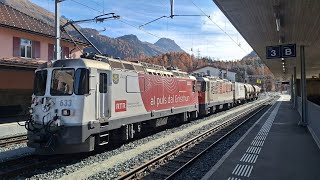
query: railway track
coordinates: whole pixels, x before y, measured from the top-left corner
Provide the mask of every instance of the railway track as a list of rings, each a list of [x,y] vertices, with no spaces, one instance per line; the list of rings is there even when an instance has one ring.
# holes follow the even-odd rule
[[[10,179],[10,178],[24,173],[35,168],[39,167],[62,160],[63,160],[63,156],[45,156],[33,155],[30,155],[26,156],[0,163],[0,179]]]
[[[273,102],[274,98],[273,99],[263,102],[259,104],[254,108],[237,115],[234,117],[222,123],[184,143],[157,157],[134,169],[129,172],[124,172],[120,174],[119,180],[128,179],[172,179],[178,174],[185,168],[193,162],[204,153],[230,134],[243,124],[259,113],[267,107],[267,105]]]
[[[138,179],[142,178],[153,179],[170,179],[180,172],[185,167],[193,161],[208,149],[218,142],[233,131],[242,124],[246,122],[237,120],[247,117],[246,121],[259,112],[254,111],[263,110],[265,102],[257,105],[257,108],[244,112],[229,120],[198,136],[185,143],[158,157],[135,169],[128,173],[122,173],[122,176],[118,179]],[[58,163],[61,161],[67,162],[72,159],[83,158],[89,156],[88,154],[75,155],[71,157],[67,155],[46,156],[34,155],[30,155],[0,163],[0,179],[9,179],[16,176],[27,174],[37,168],[50,164]],[[215,136],[211,138],[212,134]],[[233,127],[229,126],[233,124]],[[25,140],[27,140],[25,136]]]
[[[81,154],[77,154],[73,156],[63,155],[42,156],[40,155],[39,155],[34,154],[26,156],[10,160],[0,163],[0,179],[10,179],[19,175],[27,175],[31,173],[32,175],[33,170],[48,165],[60,162],[67,162],[74,159],[87,157],[85,155]]]
[[[37,155],[27,155],[29,156],[25,156],[18,158],[10,160],[0,163],[0,179],[4,179],[9,178],[17,174],[18,174],[19,170],[31,165],[33,163],[39,158]]]
[[[15,136],[3,138],[0,139],[0,147],[4,147],[9,145],[16,144],[20,143],[27,142],[27,135],[17,135],[19,136]]]

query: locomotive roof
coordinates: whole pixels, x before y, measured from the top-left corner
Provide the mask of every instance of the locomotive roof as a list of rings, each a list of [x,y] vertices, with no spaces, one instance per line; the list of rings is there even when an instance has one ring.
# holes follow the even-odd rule
[[[143,62],[134,62],[117,59],[114,59],[109,57],[105,57],[99,56],[96,60],[84,58],[74,59],[59,60],[55,61],[52,65],[52,67],[89,67],[103,69],[110,69],[128,71],[133,71],[152,74],[154,75],[167,76],[171,77],[176,76],[180,77],[191,78],[192,77],[188,75],[188,73],[181,71],[177,69],[168,70],[163,66],[156,65]]]
[[[88,67],[104,69],[111,69],[110,65],[107,63],[100,61],[88,59],[81,58],[79,59],[75,59],[59,60],[55,61],[52,65],[52,67],[76,67],[74,66],[81,67]]]

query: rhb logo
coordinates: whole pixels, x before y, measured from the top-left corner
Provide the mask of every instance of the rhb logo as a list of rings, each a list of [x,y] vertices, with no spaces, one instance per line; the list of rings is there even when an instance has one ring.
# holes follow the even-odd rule
[[[115,102],[115,112],[121,112],[126,111],[126,106],[127,108],[126,104],[126,100],[118,100],[116,101]]]

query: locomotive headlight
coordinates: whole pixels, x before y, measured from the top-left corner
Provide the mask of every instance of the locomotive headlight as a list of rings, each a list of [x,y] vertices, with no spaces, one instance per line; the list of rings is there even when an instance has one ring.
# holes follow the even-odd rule
[[[70,116],[70,110],[68,109],[63,109],[62,111],[62,115],[65,116]]]
[[[29,108],[29,114],[32,114],[33,112],[33,108]]]

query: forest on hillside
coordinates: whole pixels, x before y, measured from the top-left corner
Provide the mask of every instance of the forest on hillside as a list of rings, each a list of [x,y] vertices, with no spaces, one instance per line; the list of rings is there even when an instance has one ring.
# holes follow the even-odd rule
[[[184,52],[172,52],[166,53],[161,55],[149,57],[137,58],[126,58],[126,60],[133,61],[140,61],[160,65],[167,67],[172,66],[177,67],[183,71],[191,73],[195,69],[208,65],[214,66],[221,69],[227,69],[233,71],[237,73],[236,80],[238,82],[245,82],[245,78],[248,83],[257,84],[261,86],[265,82],[267,90],[269,91],[274,89],[274,77],[270,70],[262,62],[260,58],[256,57],[244,57],[243,59],[239,60],[226,61],[220,60],[215,60],[209,57],[196,58],[195,56],[188,54]],[[265,78],[262,77],[263,73]]]

